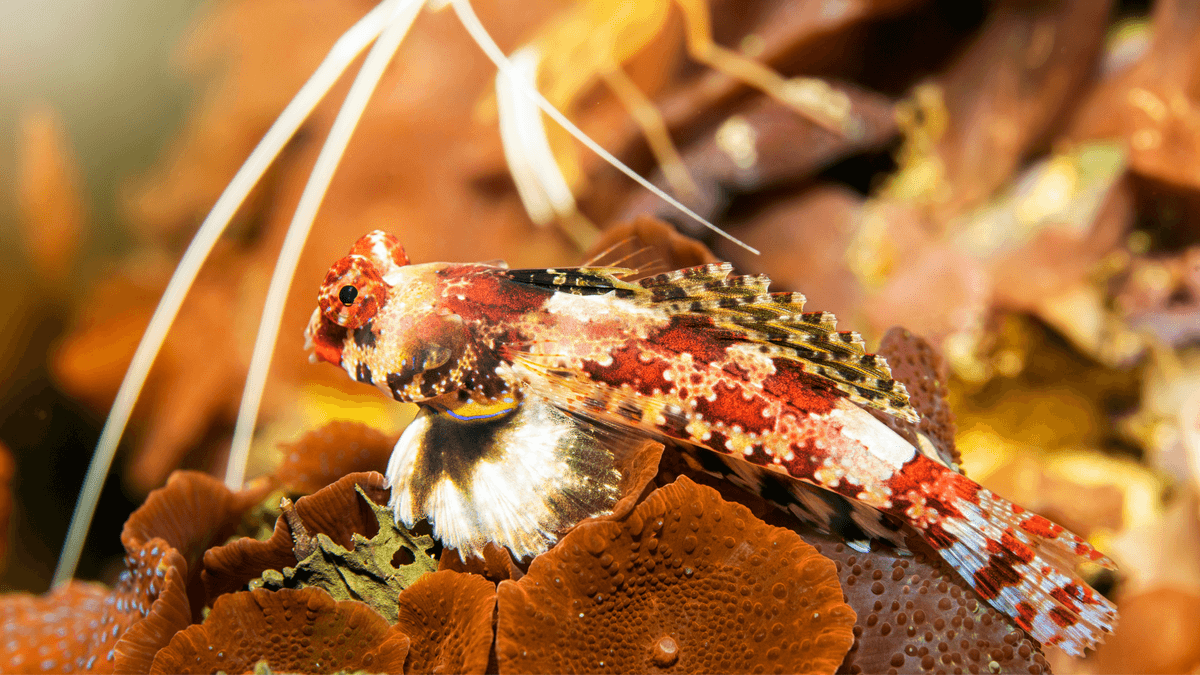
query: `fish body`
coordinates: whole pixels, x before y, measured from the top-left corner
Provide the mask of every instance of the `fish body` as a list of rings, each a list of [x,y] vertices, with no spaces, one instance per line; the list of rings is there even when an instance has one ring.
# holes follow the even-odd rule
[[[821,520],[821,490],[843,497],[868,535],[887,536],[887,523],[902,523],[936,549],[984,598],[1041,641],[1080,655],[1115,626],[1116,608],[1074,574],[1076,563],[1086,560],[1111,567],[1112,563],[1078,536],[985,490],[937,456],[907,441],[867,410],[872,409],[912,423],[919,418],[882,358],[867,353],[858,335],[837,331],[832,314],[804,311],[802,295],[769,292],[767,277],[732,275],[730,265],[706,265],[633,281],[631,270],[607,267],[513,270],[491,264],[410,264],[392,235],[373,231],[330,269],[306,334],[316,358],[341,365],[353,379],[377,386],[398,400],[421,403],[423,412],[399,440],[388,471],[397,518],[408,523],[427,516],[446,545],[473,553],[492,540],[522,555],[536,554],[553,543],[556,532],[612,507],[618,478],[611,461],[635,437],[649,436],[712,452],[758,485],[783,485],[797,515]]]

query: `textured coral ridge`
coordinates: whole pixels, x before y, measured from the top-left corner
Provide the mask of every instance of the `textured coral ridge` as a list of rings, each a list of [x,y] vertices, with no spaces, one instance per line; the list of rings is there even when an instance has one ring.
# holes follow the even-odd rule
[[[534,561],[524,579],[501,582],[498,592],[497,654],[502,672],[712,672],[833,673],[853,642],[854,611],[844,603],[833,564],[793,533],[761,523],[743,506],[726,502],[713,490],[684,478],[655,492],[623,520],[584,523],[567,535],[554,549]]]
[[[884,360],[865,352],[861,337],[837,330],[831,314],[804,311],[804,297],[793,293],[769,293],[766,276],[732,276],[729,264],[704,265],[628,282],[629,270],[614,268],[512,270],[481,264],[399,264],[406,258],[394,236],[372,231],[329,270],[307,334],[316,355],[404,401],[457,400],[509,402],[525,391],[579,417],[673,438],[836,493],[910,525],[988,601],[1042,641],[1079,656],[1115,627],[1116,607],[1088,587],[1073,570],[1079,562],[1112,563],[1080,537],[989,492],[938,459],[926,455],[871,415],[869,408],[912,423],[919,419]],[[519,516],[508,502],[523,503],[518,493],[488,503],[498,521]],[[517,550],[499,531],[489,538]],[[403,482],[417,485],[422,477],[411,472]],[[435,522],[448,514],[429,513]]]
[[[981,601],[937,556],[920,552],[911,557],[901,557],[882,552],[857,552],[827,535],[805,531],[804,536],[820,553],[834,560],[847,602],[857,609],[856,642],[839,671],[851,673],[895,673],[920,671],[934,673],[1027,672],[1033,675],[1050,671],[1038,645],[997,611]]]
[[[271,592],[260,590],[225,595],[218,598],[204,624],[192,626],[176,634],[168,646],[155,656],[151,673],[171,673],[246,672],[260,660],[266,660],[273,670],[288,672],[327,672],[362,670],[373,672],[401,672],[409,649],[409,637],[389,626],[380,615],[364,604],[353,601],[336,602],[321,589],[284,590]]]
[[[6,596],[0,603],[0,624],[3,628],[5,653],[0,659],[0,672],[147,672],[155,653],[169,642],[172,635],[188,626],[204,603],[201,556],[209,545],[230,535],[244,510],[263,496],[261,487],[233,494],[219,480],[194,472],[175,472],[164,487],[151,493],[144,504],[128,518],[120,538],[126,551],[125,568],[111,591],[92,583],[73,582],[39,598],[23,594]]]
[[[87,582],[72,582],[43,596],[21,594],[6,596],[0,604],[0,627],[3,631],[4,649],[0,661],[0,672],[17,673],[50,672],[88,672],[93,673],[138,672],[146,669],[153,654],[190,621],[189,605],[184,587],[186,564],[180,554],[159,538],[127,551],[126,568],[113,590]]]
[[[399,595],[399,614],[396,629],[414,637],[405,672],[481,673],[486,672],[494,638],[493,626],[496,603],[496,589],[493,583],[480,576],[444,570],[423,577]]]

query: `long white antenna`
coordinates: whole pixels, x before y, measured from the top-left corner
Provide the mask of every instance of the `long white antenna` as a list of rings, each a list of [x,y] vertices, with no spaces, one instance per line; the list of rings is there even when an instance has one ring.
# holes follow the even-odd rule
[[[449,0],[464,27],[497,68],[519,89],[539,106],[544,113],[552,118],[580,142],[640,185],[707,228],[737,245],[757,255],[759,251],[717,227],[671,196],[638,174],[590,138],[559,111],[534,88],[529,86],[514,69],[507,58],[486,30],[474,12],[469,0]]]
[[[119,389],[97,444],[68,531],[53,580],[54,587],[63,584],[74,576],[100,493],[114,458],[119,442],[150,369],[181,306],[204,261],[243,201],[284,146],[349,65],[382,31],[388,19],[386,8],[379,6],[368,13],[336,42],[325,59],[273,124],[228,185],[198,230],[170,280],[141,340]]]
[[[372,47],[355,79],[323,145],[298,204],[280,252],[269,287],[235,428],[226,470],[225,483],[231,490],[242,489],[247,460],[264,388],[280,327],[287,296],[303,247],[333,175],[358,122],[383,73],[424,4],[424,0],[390,0],[382,4],[388,6],[388,24]]]

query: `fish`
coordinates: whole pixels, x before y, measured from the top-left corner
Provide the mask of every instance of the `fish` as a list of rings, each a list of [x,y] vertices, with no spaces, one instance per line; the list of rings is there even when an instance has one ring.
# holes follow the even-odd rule
[[[1081,562],[1116,569],[1111,561],[1076,534],[983,488],[928,448],[908,442],[875,414],[915,423],[920,417],[883,358],[867,352],[859,334],[839,330],[832,313],[805,311],[801,293],[772,292],[764,275],[735,275],[729,263],[698,266],[641,278],[630,268],[599,265],[567,268],[511,269],[501,263],[411,263],[395,235],[373,230],[328,269],[304,337],[312,360],[337,364],[354,380],[377,387],[398,401],[420,404],[421,412],[399,438],[387,469],[396,520],[410,526],[424,517],[443,544],[470,556],[491,541],[527,558],[549,549],[560,533],[583,518],[605,512],[616,498],[617,460],[641,439],[656,438],[700,457],[715,458],[749,481],[783,495],[798,516],[828,521],[834,502],[872,537],[886,538],[900,527],[925,541],[986,600],[1038,640],[1079,656],[1115,629],[1117,609],[1074,571]]]

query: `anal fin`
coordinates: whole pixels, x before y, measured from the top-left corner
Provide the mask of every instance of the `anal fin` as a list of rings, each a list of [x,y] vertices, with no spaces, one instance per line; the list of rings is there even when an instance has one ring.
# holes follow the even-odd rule
[[[811,484],[796,480],[733,456],[724,455],[701,448],[686,445],[679,447],[684,460],[691,468],[725,480],[761,498],[820,531],[837,535],[853,546],[864,548],[883,545],[889,548],[906,549],[904,524],[899,521],[869,506]]]

